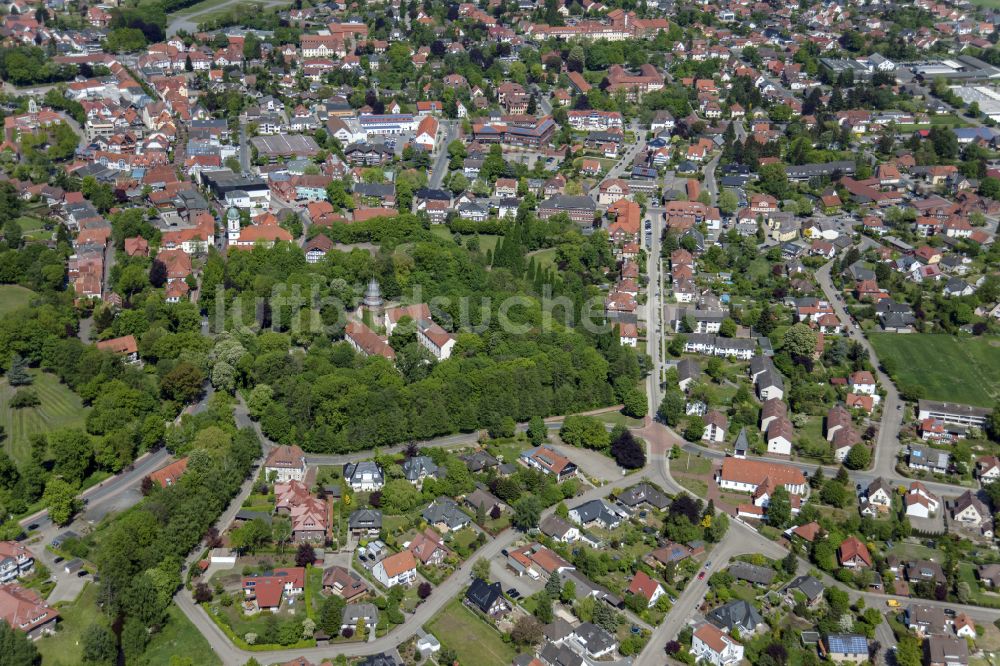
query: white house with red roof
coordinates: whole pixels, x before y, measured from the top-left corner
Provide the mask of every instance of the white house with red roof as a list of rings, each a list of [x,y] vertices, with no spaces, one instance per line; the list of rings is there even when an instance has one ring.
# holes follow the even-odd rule
[[[728,666],[738,664],[743,660],[744,652],[743,646],[735,640],[710,623],[705,623],[695,630],[692,637],[691,653],[699,660],[703,660],[715,666]]]
[[[650,577],[644,572],[640,570],[634,576],[627,590],[627,593],[643,597],[647,602],[647,607],[651,608],[656,604],[657,600],[666,593],[660,583]]]

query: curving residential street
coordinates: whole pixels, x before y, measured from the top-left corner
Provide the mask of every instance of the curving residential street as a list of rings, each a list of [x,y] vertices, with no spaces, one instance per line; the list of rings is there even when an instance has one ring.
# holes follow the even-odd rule
[[[882,417],[877,442],[874,453],[872,471],[875,476],[892,476],[895,472],[895,465],[899,449],[898,440],[903,414],[903,402],[894,383],[881,368],[875,350],[859,327],[852,320],[843,303],[839,298],[831,279],[832,260],[816,271],[816,277],[825,296],[846,328],[851,339],[860,343],[868,352],[871,363],[875,368],[876,378],[886,392],[882,402]]]

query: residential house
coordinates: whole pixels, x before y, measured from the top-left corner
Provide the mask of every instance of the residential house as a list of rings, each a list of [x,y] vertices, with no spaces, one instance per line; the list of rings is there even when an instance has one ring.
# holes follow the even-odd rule
[[[559,482],[576,474],[577,466],[564,456],[547,447],[542,446],[522,452],[519,456],[519,461],[527,467],[537,469],[546,474],[555,475]]]
[[[941,474],[947,473],[950,461],[950,457],[947,452],[916,445],[910,445],[908,448],[908,466],[912,469],[930,471]]]
[[[738,580],[743,580],[759,586],[769,586],[774,579],[775,573],[773,569],[744,562],[736,562],[728,568],[728,573]]]
[[[427,522],[444,532],[455,531],[467,526],[471,522],[471,518],[461,510],[455,500],[448,497],[439,497],[423,511],[422,516]]]
[[[34,555],[27,547],[16,541],[0,541],[0,584],[7,583],[29,574],[33,571]]]
[[[813,607],[823,600],[825,588],[819,580],[809,575],[804,575],[796,578],[785,588],[790,597],[794,598],[794,593],[801,593],[805,598],[807,606]]]
[[[342,616],[341,630],[348,629],[355,630],[360,623],[365,627],[367,632],[373,633],[378,623],[378,609],[373,603],[353,603],[345,605]]]
[[[984,536],[992,537],[992,520],[991,515],[985,503],[976,496],[971,490],[968,490],[955,500],[952,509],[952,521],[967,529],[981,530]]]
[[[406,547],[423,566],[438,566],[446,559],[451,552],[444,544],[439,534],[429,527],[412,539]]]
[[[247,599],[253,600],[259,610],[275,610],[279,608],[284,597],[298,595],[304,593],[305,579],[305,569],[301,567],[292,567],[290,568],[276,569],[258,576],[246,576],[242,578],[242,588]]]
[[[962,638],[943,636],[931,636],[927,641],[926,649],[928,666],[967,666],[969,662],[969,649],[967,641]]]
[[[908,628],[919,636],[924,637],[936,634],[944,634],[947,630],[948,620],[941,607],[916,604],[911,604],[904,613],[904,622]]]
[[[419,488],[422,484],[423,480],[428,477],[435,478],[439,478],[443,470],[428,456],[422,455],[410,457],[403,462],[402,467],[405,478]]]
[[[0,585],[0,620],[5,621],[12,629],[24,632],[32,639],[54,632],[56,624],[59,618],[59,613],[55,608],[50,608],[42,597],[35,591],[13,583]]]
[[[867,546],[856,537],[852,535],[843,541],[838,548],[838,561],[842,567],[851,568],[872,568],[872,559]]]
[[[706,415],[704,419],[705,423],[704,431],[701,440],[718,443],[725,441],[727,432],[728,422],[727,416],[723,412],[716,410],[710,410]]]
[[[382,526],[382,512],[377,509],[370,509],[367,508],[355,510],[349,515],[348,524],[349,529],[352,535],[359,536],[376,536],[380,533]]]
[[[981,484],[991,483],[1000,478],[1000,459],[996,456],[983,456],[978,459],[976,463],[976,474],[979,479]]]
[[[584,622],[575,628],[571,638],[585,653],[589,658],[598,659],[613,652],[618,646],[618,640],[605,629],[590,622]]]
[[[706,619],[717,627],[731,634],[735,628],[741,636],[753,634],[760,628],[766,626],[763,618],[754,606],[745,600],[735,600],[716,608],[706,614]]]
[[[596,526],[608,530],[616,528],[623,520],[627,520],[628,516],[620,509],[601,499],[594,499],[569,510],[569,519],[584,527],[591,527]]]
[[[856,634],[829,634],[826,639],[825,646],[827,655],[832,661],[839,663],[847,661],[860,663],[867,661],[869,657],[868,642],[864,635]]]
[[[411,585],[416,579],[416,563],[412,552],[405,550],[389,556],[376,563],[371,571],[374,578],[386,588],[390,588],[396,585]]]
[[[384,484],[384,475],[382,470],[378,464],[372,461],[362,461],[355,463],[348,463],[344,465],[343,472],[343,477],[346,483],[356,492],[368,492],[380,490]]]
[[[638,507],[645,506],[658,510],[664,510],[669,507],[671,502],[668,496],[654,486],[647,482],[642,482],[624,490],[618,494],[617,499],[618,503],[633,510]]]
[[[511,610],[510,606],[503,595],[501,584],[497,582],[490,584],[477,577],[473,581],[467,590],[464,600],[466,604],[490,617],[495,618],[502,616]]]
[[[546,517],[539,523],[539,530],[547,536],[558,542],[567,543],[572,543],[578,540],[581,535],[578,527],[553,514]]]
[[[891,484],[881,477],[877,477],[868,487],[865,494],[866,505],[874,508],[875,512],[880,513],[886,513],[891,509],[894,492]]]
[[[647,607],[651,608],[656,604],[657,600],[665,594],[665,591],[659,582],[651,578],[644,571],[638,571],[633,578],[627,590],[627,593],[643,597],[647,602]]]
[[[341,566],[332,566],[324,570],[323,579],[323,591],[341,596],[348,603],[352,603],[365,596],[368,592],[368,586],[362,578],[345,567]]]
[[[271,450],[264,464],[265,475],[270,478],[273,474],[275,483],[286,483],[292,481],[304,481],[307,469],[305,455],[301,448],[295,445],[281,445]]]
[[[744,650],[743,646],[735,640],[721,631],[711,623],[704,623],[694,631],[692,638],[691,653],[699,660],[704,660],[714,666],[728,666],[738,664],[743,660]]]

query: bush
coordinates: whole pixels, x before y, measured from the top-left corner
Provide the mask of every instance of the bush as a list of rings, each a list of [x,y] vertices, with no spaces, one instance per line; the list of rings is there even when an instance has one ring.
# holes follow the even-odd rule
[[[10,400],[9,404],[11,408],[17,409],[40,406],[41,402],[35,390],[31,388],[18,389]]]

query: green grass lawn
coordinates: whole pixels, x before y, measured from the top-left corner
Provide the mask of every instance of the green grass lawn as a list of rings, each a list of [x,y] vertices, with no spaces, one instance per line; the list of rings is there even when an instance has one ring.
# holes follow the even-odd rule
[[[27,461],[30,457],[29,438],[33,434],[46,432],[63,427],[83,427],[89,408],[84,407],[80,398],[67,387],[59,382],[55,375],[32,370],[35,380],[31,387],[37,393],[42,403],[37,407],[15,409],[9,408],[9,401],[16,390],[7,384],[6,380],[0,381],[0,423],[7,436],[3,444],[8,453],[19,462]]]
[[[706,482],[692,477],[682,476],[674,476],[678,483],[698,497],[706,497],[708,487]]]
[[[605,412],[597,415],[597,418],[604,423],[612,425],[624,425],[631,428],[641,428],[644,424],[644,420],[629,417],[619,412]]]
[[[61,616],[57,631],[54,635],[40,639],[35,643],[46,666],[72,666],[80,663],[81,641],[83,634],[90,625],[96,622],[107,623],[107,619],[96,604],[97,596],[97,587],[88,583],[75,602],[60,604],[58,608]]]
[[[221,662],[200,632],[175,605],[168,608],[168,621],[161,631],[152,637],[144,655],[145,662],[152,666],[169,666],[172,657],[191,658],[195,664],[210,666],[221,665]]]
[[[539,267],[545,269],[555,266],[557,249],[555,248],[546,248],[548,249],[539,250],[528,255],[529,257],[533,258]]]
[[[880,359],[887,359],[894,365],[895,381],[904,386],[923,386],[928,399],[992,407],[1000,396],[1000,338],[959,338],[942,334],[914,334],[905,335],[887,334],[874,334],[869,337]]]
[[[503,642],[498,632],[464,606],[461,600],[456,597],[439,614],[428,623],[427,629],[435,635],[443,645],[454,650],[461,663],[482,666],[508,666],[518,654],[513,647]]]
[[[53,232],[45,229],[45,221],[37,217],[29,216],[22,216],[17,219],[23,234],[27,239],[42,241],[50,239]]]
[[[36,294],[32,290],[16,285],[0,285],[0,315],[6,314],[23,307],[27,307],[32,299]]]
[[[676,459],[671,461],[670,465],[672,472],[698,475],[711,473],[712,464],[709,460],[700,456],[685,452]]]
[[[479,239],[480,249],[484,254],[488,251],[494,251],[501,236],[494,234],[484,234],[478,234]],[[443,225],[432,225],[431,229],[431,233],[443,239],[452,240],[454,234],[449,228]],[[474,234],[466,234],[462,236],[463,244],[467,247],[469,243],[475,236]],[[538,253],[545,252],[544,250]]]

